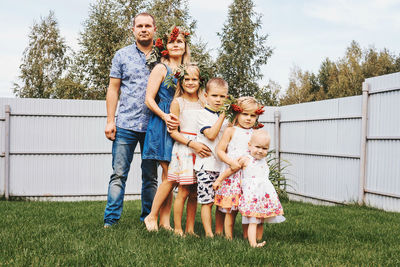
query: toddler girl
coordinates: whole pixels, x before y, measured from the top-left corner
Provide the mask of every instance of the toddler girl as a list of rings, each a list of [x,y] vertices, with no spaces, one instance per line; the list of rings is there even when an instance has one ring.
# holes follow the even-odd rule
[[[236,115],[233,120],[233,127],[229,127],[225,130],[221,139],[216,149],[218,156],[222,162],[226,163],[225,170],[230,168],[233,174],[223,181],[220,188],[215,192],[215,203],[221,211],[226,213],[224,225],[225,237],[232,240],[234,223],[238,211],[239,199],[241,191],[240,184],[241,177],[242,175],[241,166],[238,161],[240,157],[248,153],[248,144],[255,124],[258,117],[257,112],[261,107],[254,97],[240,97],[235,107]]]

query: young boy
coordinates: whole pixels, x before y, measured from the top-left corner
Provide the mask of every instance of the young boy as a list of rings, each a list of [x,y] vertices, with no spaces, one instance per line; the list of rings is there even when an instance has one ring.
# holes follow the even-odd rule
[[[199,112],[197,120],[198,128],[197,137],[197,141],[202,143],[208,146],[212,152],[211,156],[205,158],[197,157],[194,168],[197,180],[198,202],[202,205],[201,210],[201,217],[206,237],[213,237],[212,224],[212,207],[214,203],[214,191],[212,187],[214,181],[218,178],[222,163],[217,157],[215,149],[220,139],[225,128],[227,127],[228,123],[225,119],[225,114],[218,111],[227,97],[228,91],[228,85],[226,81],[221,78],[213,78],[207,82],[205,95],[206,105],[204,109]],[[217,209],[215,216],[215,233],[218,235],[223,235],[224,215],[226,215]]]

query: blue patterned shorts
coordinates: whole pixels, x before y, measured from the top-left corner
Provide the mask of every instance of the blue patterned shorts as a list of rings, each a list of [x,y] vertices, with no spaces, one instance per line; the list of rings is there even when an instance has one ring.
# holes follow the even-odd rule
[[[209,204],[214,202],[214,198],[215,192],[212,187],[212,185],[218,177],[220,173],[215,171],[207,171],[202,168],[198,171],[195,171],[195,172],[197,179],[197,195],[198,203],[203,204]]]

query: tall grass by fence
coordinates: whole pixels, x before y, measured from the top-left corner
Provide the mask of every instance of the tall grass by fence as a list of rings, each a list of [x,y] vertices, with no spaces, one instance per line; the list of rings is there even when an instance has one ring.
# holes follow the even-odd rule
[[[287,169],[289,182],[287,188],[291,198],[314,202],[337,203],[359,202],[387,210],[400,211],[400,105],[400,72],[388,75],[367,79],[363,86],[363,95],[280,107],[269,107],[260,119],[273,137],[271,147],[279,158],[290,163]],[[35,197],[53,199],[96,199],[105,197],[111,168],[111,143],[105,138],[103,132],[106,118],[105,101],[95,101],[0,98],[0,130],[2,137],[0,143],[0,194],[6,197]],[[126,192],[128,196],[135,197],[140,196],[140,157],[137,150],[128,180]]]

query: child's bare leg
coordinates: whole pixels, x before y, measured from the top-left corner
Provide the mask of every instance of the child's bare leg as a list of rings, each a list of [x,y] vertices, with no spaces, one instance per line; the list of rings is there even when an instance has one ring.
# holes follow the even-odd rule
[[[256,238],[258,242],[262,240],[264,228],[264,224],[262,223],[261,223],[257,225],[257,233]]]
[[[225,213],[221,212],[218,208],[218,206],[216,206],[215,217],[215,234],[218,235],[223,235],[224,222],[225,218]],[[210,213],[210,217],[211,219],[211,215]],[[211,214],[211,211],[210,212]]]
[[[243,238],[244,239],[248,239],[248,224],[242,224]]]
[[[201,217],[205,233],[206,237],[212,237],[214,236],[212,230],[212,209],[213,203],[208,203],[210,204],[203,204],[201,207]]]
[[[172,191],[172,189],[175,184],[174,182],[169,182],[173,184],[173,185],[169,191],[169,193],[165,199],[159,210],[160,216],[160,227],[164,228],[168,230],[172,230],[171,226],[170,225],[170,215],[172,203],[173,196]],[[168,181],[167,179],[168,171],[168,167],[169,163],[167,162],[160,162],[160,164],[162,168],[162,181]]]
[[[187,205],[186,225],[185,232],[189,234],[196,235],[194,231],[195,219],[197,208],[197,184],[194,184],[189,186],[189,195]]]
[[[152,208],[150,213],[144,220],[147,230],[151,231],[155,231],[158,230],[157,219],[158,221],[158,214],[164,202],[169,196],[172,190],[175,183],[167,180],[168,179],[163,179],[163,180],[157,191],[152,204]]]
[[[189,194],[189,189],[187,186],[183,185],[179,185],[178,189],[178,193],[175,199],[174,204],[174,230],[176,234],[183,235],[182,222],[182,218],[184,205],[187,198]]]
[[[231,210],[229,214],[228,212],[225,216],[224,227],[225,233],[225,237],[230,240],[233,238],[233,233],[234,225],[237,213],[237,211],[233,211]]]
[[[261,247],[265,245],[265,241],[261,243],[257,243],[256,236],[257,238],[257,232],[258,224],[254,223],[250,223],[248,227],[248,239],[251,247]]]

